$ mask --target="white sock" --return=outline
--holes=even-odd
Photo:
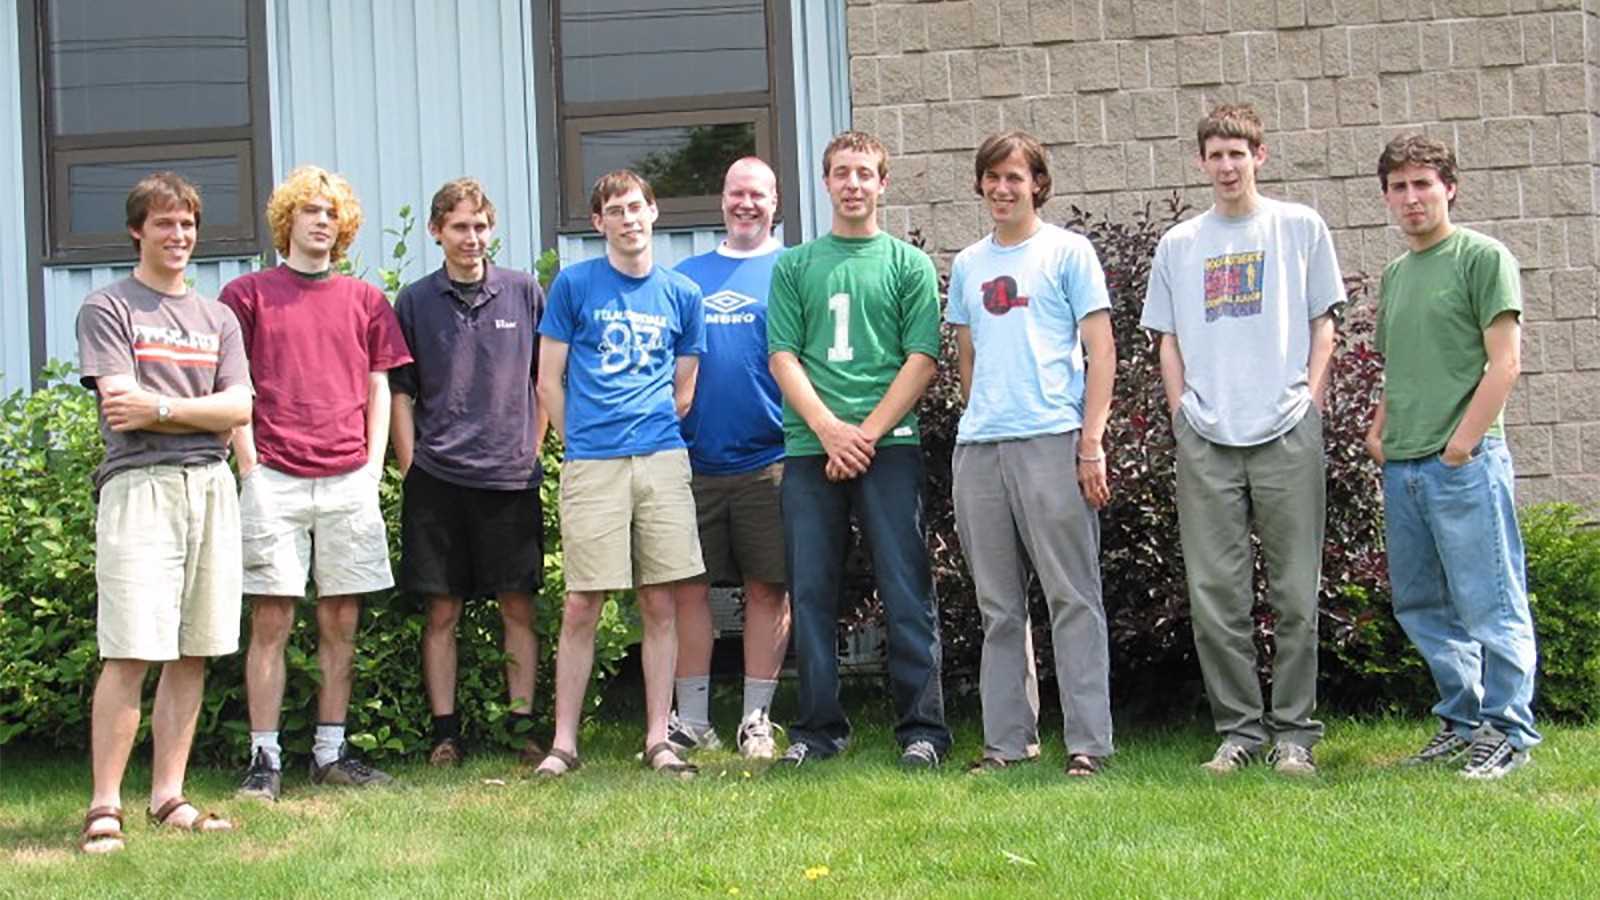
[[[744,679],[744,716],[748,717],[752,711],[759,709],[764,710],[769,709],[779,682],[775,679],[760,679],[747,676]]]
[[[319,723],[316,728],[313,749],[313,753],[317,766],[327,766],[338,760],[345,741],[345,725],[341,723],[325,724]]]
[[[675,678],[675,692],[678,717],[686,725],[697,732],[704,732],[712,728],[709,716],[709,697],[710,675]]]
[[[281,769],[281,748],[279,742],[279,731],[251,731],[251,748],[250,753],[252,762],[259,751],[264,751],[273,769]]]

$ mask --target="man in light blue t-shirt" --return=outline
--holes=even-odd
[[[789,639],[790,617],[779,494],[783,473],[784,442],[780,391],[767,366],[767,301],[774,267],[784,247],[770,234],[779,194],[772,168],[755,156],[735,161],[724,176],[722,210],[727,237],[716,250],[681,261],[677,270],[695,281],[705,293],[705,347],[693,405],[682,423],[694,474],[692,483],[706,575],[680,584],[676,590],[678,650],[675,684],[676,709],[669,725],[668,740],[681,751],[717,748],[721,743],[709,719],[710,673],[714,630],[709,601],[711,583],[743,585],[744,710],[735,737],[742,757],[769,760],[777,754],[769,711]]]
[[[1317,603],[1325,519],[1325,472],[1321,409],[1335,336],[1332,310],[1345,296],[1328,226],[1310,207],[1261,197],[1256,190],[1255,174],[1267,157],[1262,124],[1250,106],[1217,106],[1197,127],[1199,164],[1212,183],[1215,205],[1164,234],[1154,255],[1141,325],[1159,334],[1161,371],[1176,443],[1177,505],[1198,659],[1221,743],[1205,769],[1217,774],[1231,773],[1259,759],[1265,750],[1281,775],[1314,775],[1313,749],[1324,728],[1316,719]],[[1264,701],[1258,673],[1253,618],[1252,521],[1259,536],[1268,573],[1268,602],[1275,615],[1271,698]]]
[[[682,760],[666,739],[676,641],[672,584],[703,573],[687,455],[679,421],[693,395],[699,354],[705,349],[701,292],[689,279],[653,264],[651,230],[658,213],[650,185],[634,172],[623,170],[600,176],[591,195],[592,222],[606,239],[606,255],[565,268],[553,282],[542,323],[537,396],[566,447],[559,494],[566,594],[556,668],[556,729],[550,753],[536,771],[543,776],[560,776],[578,767],[577,731],[592,664],[595,632],[606,591],[635,589],[643,626],[642,658],[647,726],[644,760],[653,769],[675,777],[691,777],[696,769]]]
[[[958,535],[973,578],[985,628],[980,683],[985,747],[972,772],[1000,769],[1038,757],[1038,693],[1028,618],[1027,567],[1031,561],[1048,601],[1070,776],[1094,776],[1112,751],[1107,626],[1101,595],[1098,510],[1109,500],[1103,439],[1115,377],[1116,357],[1104,274],[1087,238],[1042,221],[1038,211],[1051,194],[1051,180],[1043,146],[1027,132],[1013,131],[987,137],[975,157],[975,186],[995,225],[991,234],[959,253],[952,266],[946,320],[955,326],[962,393],[967,405],[960,421],[953,461],[953,495]]]

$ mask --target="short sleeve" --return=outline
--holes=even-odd
[[[418,381],[415,362],[415,352],[412,361],[388,370],[390,388],[392,392],[415,397],[418,392]],[[411,295],[409,285],[398,297],[394,307],[396,319],[403,339],[409,347],[414,345],[414,325],[412,319],[412,308]]]
[[[957,256],[952,264],[945,310],[945,320],[951,324],[965,326],[970,323],[970,311],[967,303],[965,287],[968,265],[966,253]]]
[[[767,325],[768,353],[785,352],[798,354],[801,348],[803,333],[803,323],[797,282],[799,253],[787,253],[777,263],[774,269],[769,292]]]
[[[1471,302],[1480,330],[1487,330],[1495,318],[1506,312],[1522,313],[1522,303],[1518,261],[1501,243],[1493,242],[1474,251],[1468,264],[1468,287],[1471,293]]]
[[[1164,239],[1158,243],[1152,262],[1147,284],[1146,296],[1139,326],[1149,330],[1165,333],[1175,333],[1171,277],[1168,271],[1168,242]]]
[[[1380,276],[1378,291],[1378,301],[1374,316],[1374,330],[1373,345],[1379,354],[1386,355],[1386,313],[1388,306],[1384,299],[1384,292],[1388,279],[1384,276]]]
[[[1110,308],[1110,300],[1103,269],[1093,245],[1085,238],[1073,241],[1067,246],[1060,275],[1062,283],[1066,285],[1068,298],[1075,318],[1080,321],[1091,313]]]
[[[367,300],[369,312],[367,342],[369,370],[373,372],[387,371],[413,361],[408,346],[401,332],[395,311],[381,291],[370,285],[364,285],[367,290]]]
[[[674,349],[675,356],[698,356],[704,353],[706,348],[703,301],[701,290],[684,278],[684,285],[677,290],[679,319],[682,324],[682,328]]]
[[[247,357],[245,351],[241,328],[234,312],[225,305],[221,310],[222,323],[217,373],[214,388],[218,392],[237,386],[252,388]]]
[[[919,352],[938,360],[940,353],[938,276],[932,260],[922,251],[908,246],[899,289],[900,307],[902,311],[901,330],[900,334],[902,347],[906,353]]]
[[[84,386],[92,389],[98,377],[135,374],[135,363],[131,331],[127,317],[120,313],[107,295],[98,292],[88,296],[79,310],[76,322],[80,380]]]
[[[552,284],[538,328],[538,334],[568,344],[572,343],[576,330],[575,314],[573,305],[570,270],[564,270],[558,273]]]
[[[1308,256],[1305,293],[1308,317],[1314,319],[1326,314],[1333,308],[1344,303],[1346,298],[1343,280],[1330,231],[1320,216],[1313,216],[1312,246]]]

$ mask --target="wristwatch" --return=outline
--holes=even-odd
[[[167,423],[171,417],[172,413],[169,399],[164,396],[158,396],[157,401],[157,423]]]

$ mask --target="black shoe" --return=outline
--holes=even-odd
[[[933,770],[941,764],[941,759],[937,750],[930,740],[915,740],[905,746],[898,762],[902,768],[910,770]]]
[[[265,749],[258,749],[237,792],[240,797],[261,799],[273,802],[279,798],[281,784],[281,770],[273,766]]]
[[[790,744],[786,751],[773,762],[772,770],[797,769],[803,766],[813,755],[809,746],[803,742],[797,741]]]
[[[341,746],[339,758],[325,766],[318,765],[313,756],[310,766],[310,772],[313,783],[352,786],[380,786],[392,783],[394,779],[386,773],[374,768],[351,755],[351,746],[346,743]]]

